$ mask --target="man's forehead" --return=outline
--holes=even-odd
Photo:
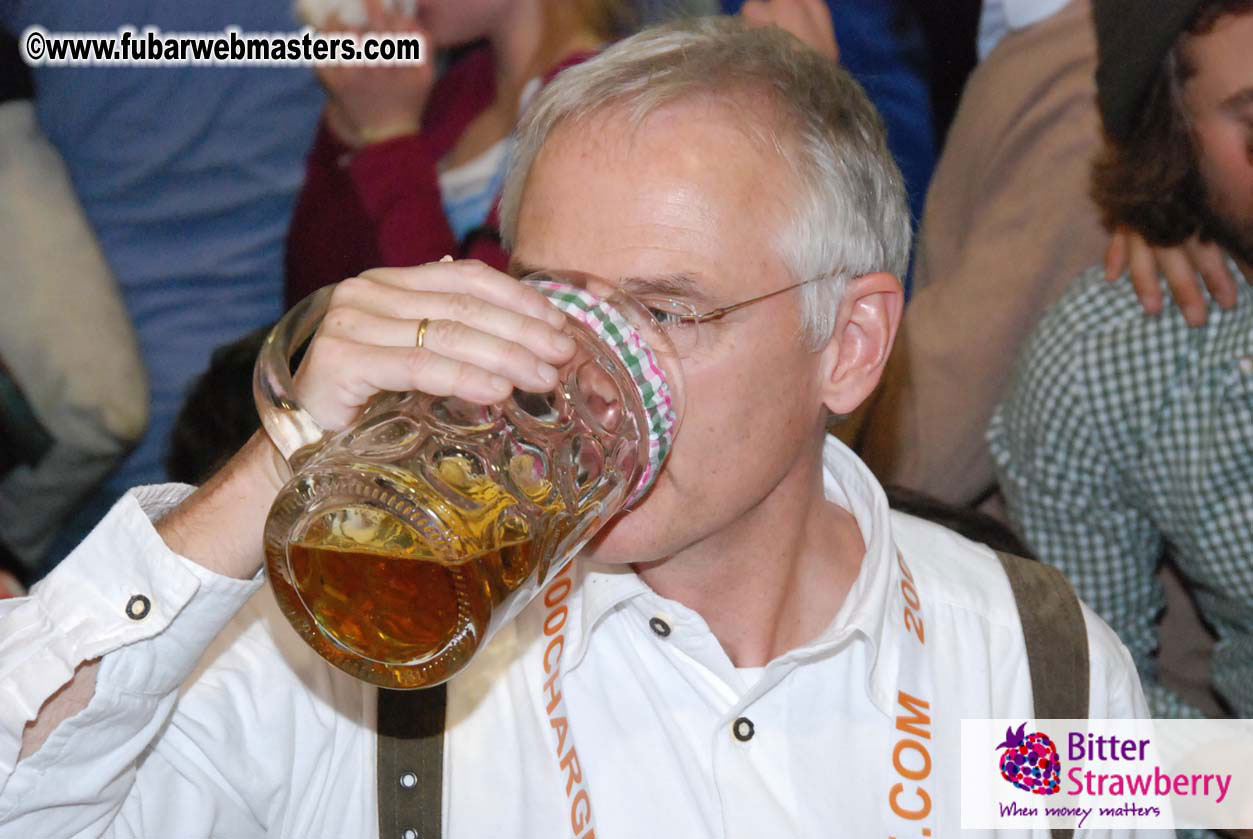
[[[724,302],[755,276],[774,282],[771,261],[780,224],[790,216],[791,172],[775,146],[764,144],[722,102],[696,99],[663,106],[638,123],[623,105],[608,106],[603,112],[556,125],[529,171],[519,208],[511,273],[519,277],[534,269],[573,269],[590,272],[638,294],[678,297],[698,305]]]

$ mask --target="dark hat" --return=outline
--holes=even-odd
[[[1107,134],[1117,140],[1126,139],[1133,129],[1134,118],[1159,66],[1204,0],[1093,0],[1092,9],[1098,44],[1098,66],[1096,76],[1099,106]]]

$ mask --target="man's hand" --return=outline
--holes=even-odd
[[[831,60],[838,61],[839,50],[829,9],[825,0],[748,0],[742,6],[740,14],[744,21],[752,26],[777,26],[792,34],[807,45]]]
[[[1221,248],[1213,243],[1202,243],[1195,235],[1180,246],[1167,248],[1150,245],[1139,233],[1121,225],[1115,232],[1106,253],[1105,267],[1106,279],[1113,282],[1129,269],[1132,284],[1146,313],[1154,316],[1162,312],[1163,302],[1158,276],[1163,275],[1174,299],[1189,326],[1201,326],[1206,322],[1208,305],[1203,289],[1205,287],[1223,309],[1235,307],[1237,300],[1237,282],[1228,269]]]
[[[327,124],[342,142],[355,147],[381,142],[418,131],[427,100],[435,80],[435,63],[426,55],[421,64],[385,64],[373,66],[358,64],[318,64],[314,69],[328,92]],[[415,17],[384,9],[380,0],[365,0],[368,17],[366,28],[357,33],[420,34]],[[326,22],[329,31],[349,31],[335,16]]]
[[[556,364],[564,363],[573,355],[574,342],[562,332],[565,317],[538,292],[475,260],[434,263],[414,268],[375,269],[338,284],[332,294],[330,306],[295,379],[297,399],[323,428],[337,431],[351,423],[369,398],[379,391],[420,391],[439,396],[453,396],[482,405],[502,401],[515,388],[544,393],[556,386]],[[428,318],[423,349],[415,346],[418,324]]]
[[[557,384],[556,367],[572,358],[575,343],[563,332],[565,317],[536,291],[477,261],[448,262],[409,268],[377,269],[340,283],[332,293],[330,305],[295,378],[296,398],[321,427],[334,432],[351,424],[369,398],[381,391],[420,391],[439,396],[451,395],[480,405],[500,402],[516,388],[545,393]],[[157,530],[172,550],[221,574],[247,579],[255,575],[263,560],[262,535],[268,509],[288,476],[284,462],[263,432],[255,436],[224,468],[158,524]],[[429,320],[422,349],[415,346],[421,320]]]

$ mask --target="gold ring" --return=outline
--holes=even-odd
[[[417,328],[416,343],[416,347],[420,349],[424,347],[425,335],[430,322],[430,318],[423,318],[419,323]]]

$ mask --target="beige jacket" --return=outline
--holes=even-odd
[[[36,418],[55,442],[35,466],[21,464],[0,478],[0,541],[33,572],[66,519],[142,435],[148,416],[147,374],[141,360],[134,331],[116,283],[79,204],[62,159],[39,128],[32,104],[24,99],[0,104],[0,289],[6,304],[0,308],[0,357],[25,396]]]
[[[1108,238],[1088,193],[1090,161],[1101,140],[1095,99],[1096,48],[1088,0],[1074,0],[1056,15],[1006,37],[974,71],[967,85],[928,194],[920,237],[913,295],[877,400],[835,432],[846,440],[856,439],[864,459],[883,481],[919,490],[954,504],[971,503],[989,493],[996,479],[983,435],[993,409],[1001,396],[1018,350],[1045,310],[1079,272],[1102,260]]]

